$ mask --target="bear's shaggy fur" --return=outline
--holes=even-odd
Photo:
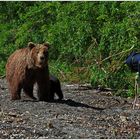
[[[49,78],[48,59],[48,51],[49,45],[48,43],[42,44],[35,44],[31,42],[29,42],[27,47],[22,49],[16,50],[8,59],[6,66],[6,77],[8,84],[9,90],[11,94],[11,98],[12,100],[16,100],[21,99],[21,90],[22,88],[26,95],[33,99],[37,99],[33,96],[33,87],[35,83],[36,82],[38,86],[38,96],[39,100],[44,101],[48,101],[50,96],[50,83]]]
[[[56,94],[57,95],[59,100],[62,100],[63,98],[63,94],[61,89],[61,85],[59,79],[53,75],[51,73],[50,78],[50,100],[53,101],[54,100],[55,92]]]

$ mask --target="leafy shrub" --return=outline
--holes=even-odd
[[[139,12],[140,6],[139,2],[101,2],[88,2],[82,1],[80,2],[0,2],[0,9],[1,13],[0,18],[0,28],[1,32],[0,37],[0,71],[2,76],[5,72],[5,64],[8,57],[12,52],[19,48],[25,47],[29,41],[40,43],[47,41],[51,43],[50,54],[50,71],[58,76],[62,81],[83,83],[86,82],[90,82],[94,86],[102,85],[120,90],[121,89],[129,89],[129,93],[124,93],[128,96],[132,96],[130,93],[133,92],[134,85],[133,80],[134,74],[123,64],[126,57],[133,49],[138,51],[140,43],[140,32],[139,28],[140,20],[140,14]]]

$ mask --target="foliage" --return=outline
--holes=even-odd
[[[62,81],[71,82],[77,82],[81,83],[90,82],[94,87],[100,85],[117,89],[128,89],[133,91],[134,83],[133,74],[124,63],[126,57],[132,51],[131,46],[135,50],[139,51],[140,39],[140,2],[124,2],[120,1],[108,2],[110,1],[102,2],[87,2],[83,1],[79,2],[32,2],[10,1],[12,2],[1,1],[0,4],[0,47],[0,69],[1,75],[5,75],[5,66],[8,56],[18,48],[26,47],[27,43],[30,41],[39,43],[46,42],[46,41],[51,43],[50,54],[50,71],[58,76]]]

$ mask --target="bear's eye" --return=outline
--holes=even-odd
[[[48,51],[43,51],[43,53],[46,57],[48,55]]]

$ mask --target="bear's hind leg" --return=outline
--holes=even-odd
[[[21,88],[17,86],[18,87],[10,86],[10,89],[9,87],[12,97],[11,95],[11,100],[20,100],[21,98],[21,94],[20,96],[21,90]]]

